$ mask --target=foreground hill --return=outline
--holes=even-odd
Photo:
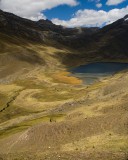
[[[128,57],[127,39],[128,27],[127,16],[124,18],[112,24],[101,29],[97,28],[82,28],[68,29],[61,26],[56,26],[49,21],[42,20],[35,22],[21,18],[12,14],[0,11],[0,159],[7,160],[12,160],[16,159],[21,160],[40,160],[63,160],[67,159],[76,160],[127,160],[128,156],[128,130],[127,126],[128,122],[128,74],[127,70],[103,80],[90,86],[83,85],[81,80],[70,76],[67,71],[67,67],[89,62],[98,61],[127,61]]]

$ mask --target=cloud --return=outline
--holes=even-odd
[[[102,4],[101,3],[97,3],[96,6],[97,8],[101,8],[102,6]]]
[[[40,12],[48,9],[51,9],[60,5],[65,5],[74,6],[78,5],[78,4],[77,0],[0,0],[0,9],[4,10],[5,11],[10,12],[22,17],[34,20],[37,20],[43,18],[43,19],[46,18],[43,13]]]
[[[75,13],[74,17],[67,21],[57,19],[56,17],[56,19],[52,19],[52,22],[58,25],[62,25],[68,27],[75,27],[82,26],[91,27],[89,26],[93,27],[96,26],[100,27],[104,25],[104,24],[108,24],[113,22],[119,19],[120,18],[124,17],[128,12],[128,5],[127,7],[120,9],[113,9],[107,12],[103,10],[98,10],[100,11],[86,9],[84,10],[79,10]]]
[[[107,0],[106,4],[110,6],[111,5],[117,5],[127,0]]]
[[[102,6],[101,0],[87,0],[90,2],[95,2],[96,3],[96,7],[99,8],[103,7]]]

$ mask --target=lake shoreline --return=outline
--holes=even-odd
[[[75,67],[71,69],[70,70],[71,76],[73,76],[77,78],[82,80],[84,85],[90,85],[97,82],[101,81],[105,78],[112,76],[128,68],[128,63],[109,62],[94,62],[96,63],[91,63],[83,65],[77,66],[79,67]]]

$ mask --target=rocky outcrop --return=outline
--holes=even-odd
[[[35,22],[25,19],[19,17],[14,15],[14,14],[9,13],[1,11],[0,12],[0,32],[4,32],[4,33],[20,37],[28,39],[34,41],[32,40],[37,41],[42,41],[43,43],[44,39],[44,36],[42,32],[40,31],[38,27],[35,23]]]

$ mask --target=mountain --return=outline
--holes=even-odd
[[[43,68],[49,68],[50,70],[53,68],[60,68],[64,65],[65,66],[73,66],[85,63],[91,61],[117,61],[128,62],[128,44],[127,46],[128,38],[128,15],[121,19],[113,23],[102,28],[95,28],[97,27],[89,28],[66,28],[62,26],[53,24],[50,20],[40,20],[36,22],[26,19],[19,17],[11,13],[3,12],[5,11],[0,10],[0,46],[1,50],[0,59],[0,66],[3,66],[4,61],[4,69],[1,69],[1,76],[4,77],[23,70],[23,66],[29,68],[29,70],[35,65],[43,66]],[[12,63],[13,61],[13,67],[10,67]]]
[[[128,48],[127,44],[128,40],[128,21],[126,20],[128,16],[128,15],[123,18],[111,24],[106,26],[101,29],[95,34],[94,34],[92,39],[88,44],[87,42],[87,47],[84,48],[89,52],[89,54],[94,53],[99,56],[103,57],[105,59],[124,59],[128,57]],[[93,49],[90,49],[91,48]]]
[[[127,43],[128,39],[128,21],[127,19],[128,15],[127,15],[123,18],[113,23],[102,28],[95,28],[97,27],[89,28],[67,28],[53,24],[51,21],[47,20],[40,20],[36,22],[22,18],[10,13],[4,12],[0,9],[0,33],[2,33],[6,34],[10,36],[16,36],[20,37],[29,41],[33,41],[35,44],[36,42],[47,44],[53,46],[59,47],[60,46],[67,47],[73,51],[71,55],[69,55],[69,60],[72,56],[74,60],[74,64],[76,64],[75,58],[76,59],[80,58],[80,61],[90,60],[90,58],[96,60],[102,60],[106,59],[111,60],[126,60],[128,57],[128,47]],[[66,54],[66,58],[64,55],[63,63],[70,66],[70,62],[68,62],[68,58]],[[61,57],[58,58],[62,59]]]
[[[82,28],[79,29],[75,28],[65,28],[61,26],[58,26],[52,23],[51,21],[47,20],[40,20],[36,22],[22,18],[10,13],[4,12],[1,9],[0,11],[0,23],[1,31],[8,34],[22,37],[31,40],[43,42],[44,40],[44,38],[56,38],[56,40],[62,39],[65,37],[75,37],[75,36],[83,33],[86,34],[91,34],[97,30],[99,29],[97,28],[86,28],[88,29]]]
[[[128,15],[117,21],[102,28],[92,27],[94,28],[67,28],[53,24],[50,20],[40,20],[36,22],[19,17],[11,13],[4,12],[0,9],[0,159],[3,160],[31,160],[62,160],[66,159],[75,160],[127,160],[128,154],[128,145],[127,141],[128,137],[127,119],[128,115],[128,71],[123,71],[99,81],[91,85],[87,86],[79,79],[68,72],[68,68],[87,63],[92,63],[96,61],[111,61],[128,62]]]

